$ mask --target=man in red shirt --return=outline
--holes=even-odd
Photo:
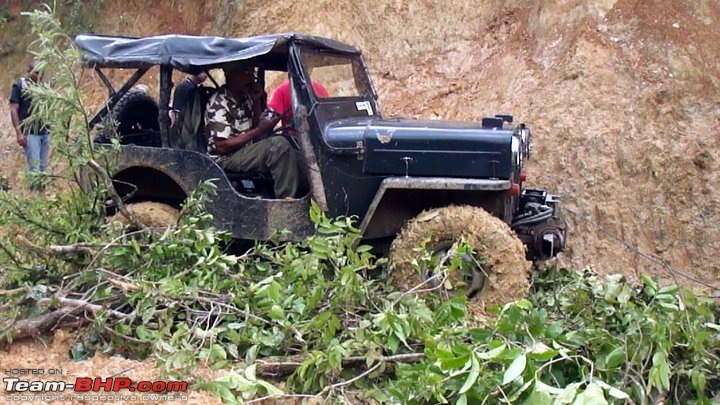
[[[271,109],[281,117],[283,127],[293,122],[292,120],[293,116],[291,94],[290,84],[289,80],[285,80],[281,85],[277,87],[268,103],[268,108]],[[330,96],[326,88],[318,82],[312,81],[312,85],[315,95],[320,98],[326,98]],[[289,133],[294,134],[294,131],[290,130]]]

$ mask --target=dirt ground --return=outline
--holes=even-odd
[[[558,262],[577,268],[590,267],[600,274],[621,273],[633,278],[646,271],[691,286],[699,285],[665,271],[613,238],[610,233],[646,254],[658,256],[676,270],[709,284],[719,285],[720,227],[720,178],[718,174],[720,106],[717,96],[720,90],[720,3],[713,0],[591,0],[529,1],[474,0],[409,2],[386,0],[364,3],[345,0],[302,2],[280,0],[269,4],[236,0],[182,1],[105,0],[105,18],[94,26],[96,31],[109,34],[140,35],[175,33],[248,35],[292,31],[329,36],[362,48],[378,91],[384,115],[436,119],[477,120],[496,113],[510,113],[532,128],[536,147],[528,168],[529,185],[549,188],[561,195],[570,227],[569,246]],[[11,133],[5,104],[0,109],[0,170],[18,190],[17,175],[24,161]],[[23,71],[21,62],[14,58],[0,87],[6,94],[13,77]]]
[[[0,365],[3,378],[14,376],[22,380],[61,381],[72,383],[79,377],[101,378],[116,377],[126,377],[135,382],[144,381],[169,381],[151,361],[140,362],[116,356],[111,357],[103,354],[97,354],[89,360],[74,362],[69,359],[69,352],[78,332],[56,331],[50,343],[46,344],[40,341],[26,340],[15,343],[5,350],[0,350]],[[168,402],[173,403],[210,405],[222,403],[219,399],[203,391],[194,390],[185,393],[186,399],[177,401],[151,401],[142,399],[143,394],[123,390],[117,393],[102,392],[87,394],[137,396],[137,400],[97,401],[70,398],[71,394],[84,395],[80,393],[64,393],[64,400],[55,400],[11,401],[7,400],[4,382],[0,387],[0,404],[11,403],[30,403],[34,404],[51,403],[74,404],[135,404]],[[45,374],[36,376],[12,374],[8,375],[6,370],[14,370],[43,369]],[[198,373],[207,378],[214,374],[208,369],[200,367]],[[43,393],[50,397],[61,395],[60,393]],[[40,393],[16,393],[18,395],[31,395]],[[49,374],[60,369],[62,374]]]

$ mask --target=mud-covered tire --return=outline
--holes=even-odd
[[[422,283],[424,278],[411,264],[419,255],[415,250],[425,244],[426,250],[431,251],[440,244],[459,241],[462,237],[474,249],[476,259],[483,259],[482,269],[487,275],[481,290],[476,294],[468,299],[468,315],[471,316],[485,313],[485,307],[504,304],[526,297],[529,287],[529,274],[532,264],[525,259],[526,248],[506,223],[478,207],[466,206],[449,206],[426,211],[407,223],[391,246],[389,257],[389,268],[396,287],[402,291],[407,291]]]
[[[154,228],[163,228],[175,226],[180,216],[179,210],[166,204],[155,202],[140,202],[126,205],[127,209],[138,219],[138,221],[147,227]],[[107,219],[108,223],[118,222],[124,225],[129,225],[128,219],[119,212]]]

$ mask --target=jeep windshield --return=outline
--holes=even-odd
[[[366,114],[360,106],[370,105],[375,99],[373,90],[364,65],[360,56],[313,50],[306,50],[302,52],[304,67],[312,82],[312,91],[318,102],[332,101],[336,102],[347,101],[352,101],[359,105],[358,109],[361,113]]]

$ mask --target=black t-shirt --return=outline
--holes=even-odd
[[[32,100],[28,94],[23,94],[22,89],[29,84],[28,79],[22,78],[13,84],[10,97],[9,99],[10,103],[15,103],[19,104],[19,109],[18,114],[23,132],[25,134],[47,134],[49,131],[46,125],[41,122],[32,126],[34,128],[28,128],[25,124],[25,120],[28,118],[32,111]]]
[[[175,91],[172,106],[172,110],[180,112],[184,108],[189,99],[190,94],[192,90],[196,89],[199,86],[189,78],[185,78],[175,89]]]

